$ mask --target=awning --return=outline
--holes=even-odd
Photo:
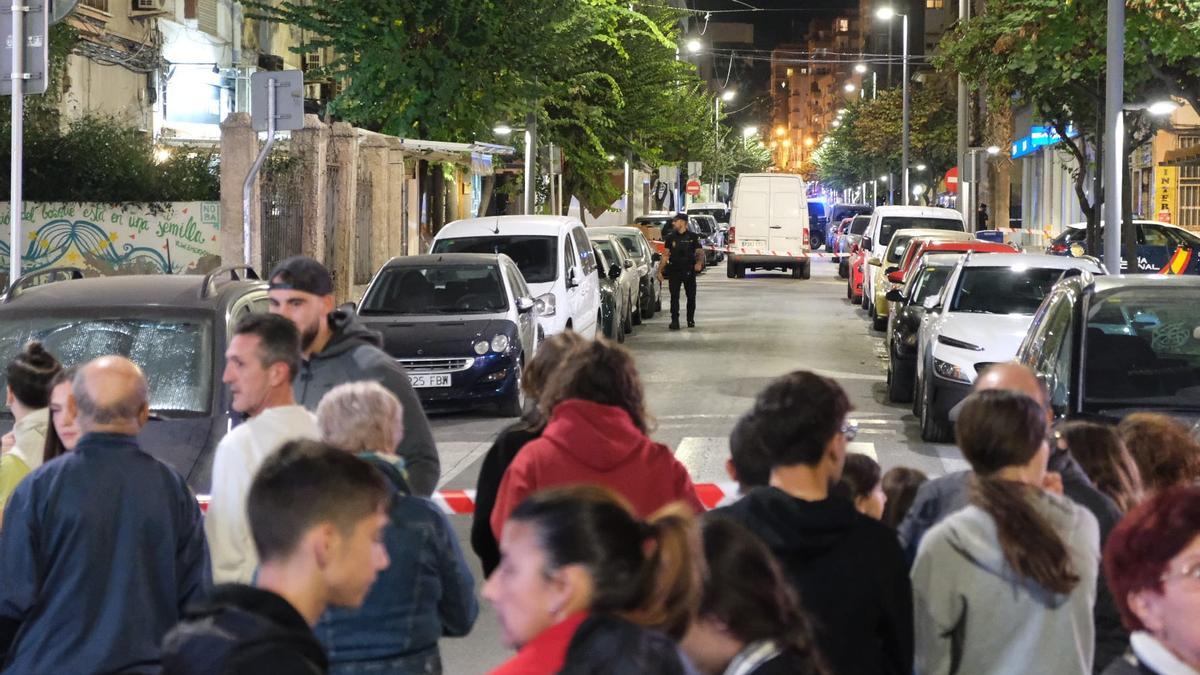
[[[1200,166],[1200,145],[1172,150],[1168,150],[1165,155],[1164,160],[1157,165],[1162,166]]]

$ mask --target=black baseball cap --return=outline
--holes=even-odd
[[[672,221],[678,220],[682,220],[686,223],[689,219],[687,214],[683,212],[679,212],[672,217]]]
[[[284,260],[275,267],[270,276],[269,289],[295,290],[320,296],[333,295],[333,287],[331,275],[324,265],[307,256],[295,256]]]

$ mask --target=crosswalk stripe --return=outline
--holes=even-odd
[[[728,437],[689,437],[682,438],[676,449],[675,456],[687,469],[694,483],[717,483],[729,480],[726,470],[726,463],[730,455]],[[847,451],[865,455],[879,461],[874,442],[855,441],[848,444]]]

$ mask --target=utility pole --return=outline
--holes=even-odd
[[[1124,0],[1107,0],[1107,36],[1105,110],[1105,126],[1103,162],[1104,186],[1104,217],[1103,246],[1105,267],[1109,274],[1119,274],[1121,270],[1122,197],[1123,137],[1123,113],[1125,10]],[[1136,260],[1129,260],[1131,272],[1135,269]]]
[[[523,214],[528,215],[533,214],[534,196],[534,186],[537,174],[536,166],[537,118],[534,112],[526,113],[525,128],[525,165],[523,205]]]
[[[910,157],[910,98],[909,67],[909,36],[908,13],[902,14],[902,75],[903,79],[902,88],[902,179],[903,195],[902,204],[908,206],[910,197],[909,165]]]
[[[969,186],[964,179],[966,175],[965,165],[967,157],[967,150],[969,143],[969,124],[970,124],[967,87],[965,77],[959,73],[957,80],[957,157],[959,206],[965,223],[971,223]],[[959,0],[959,21],[960,27],[965,27],[970,18],[970,0]]]

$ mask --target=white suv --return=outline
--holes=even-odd
[[[913,410],[920,417],[923,440],[941,442],[950,440],[950,410],[966,397],[979,372],[991,365],[1013,359],[1041,302],[1060,279],[1082,273],[1103,274],[1103,269],[1092,259],[1034,254],[996,255],[967,253],[952,272],[939,297],[929,297],[919,333]]]
[[[447,224],[437,233],[430,253],[480,253],[505,254],[516,263],[537,301],[539,329],[544,337],[570,329],[588,338],[595,337],[600,309],[598,265],[586,232],[580,220],[562,216],[519,215],[465,219]]]

